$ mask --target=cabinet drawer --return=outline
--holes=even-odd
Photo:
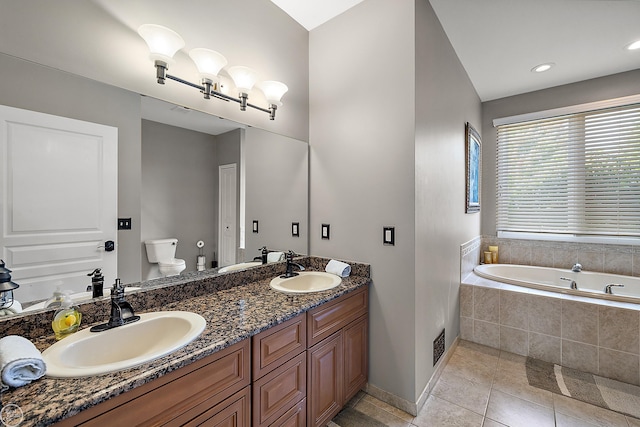
[[[246,388],[225,400],[183,426],[188,427],[204,426],[208,427],[250,427],[250,413],[251,409],[250,402],[250,386]]]
[[[260,333],[253,337],[253,376],[254,380],[260,378],[266,373],[295,356],[299,354],[306,349],[306,314],[302,314],[281,324]]]
[[[294,405],[301,400],[306,397],[306,351],[272,371],[253,383],[253,426],[263,426],[268,425],[286,412]]]
[[[245,340],[193,364],[181,369],[107,401],[64,421],[60,425],[104,426],[109,425],[131,425],[144,426],[165,424],[170,425],[181,425],[209,409],[229,396],[250,384],[250,340]]]
[[[329,302],[311,310],[307,314],[308,345],[312,346],[319,342],[358,318],[368,312],[368,287],[365,287],[352,293],[343,296],[334,301]]]
[[[306,399],[304,399],[293,407],[277,420],[274,423],[270,424],[270,427],[306,427]]]

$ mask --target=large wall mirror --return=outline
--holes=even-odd
[[[141,124],[140,163],[140,239],[117,238],[116,251],[140,256],[140,278],[144,280],[160,277],[148,259],[144,242],[148,240],[174,238],[178,240],[176,258],[185,259],[185,273],[198,271],[198,256],[205,256],[208,273],[213,268],[252,260],[260,255],[260,248],[265,246],[274,251],[292,250],[299,254],[308,254],[308,146],[306,142],[251,127],[145,96],[140,96]],[[87,275],[93,267],[90,262],[78,271],[39,277],[37,287],[27,283],[14,291],[14,297],[23,305],[49,298],[57,287],[77,293],[82,292],[91,281]],[[231,165],[235,176],[232,186],[225,191],[221,182],[221,170]],[[232,239],[226,254],[220,244],[225,229],[231,230]],[[232,202],[232,217],[223,223],[221,218],[227,210],[222,204]],[[6,247],[6,239],[0,238],[4,258],[17,262]],[[21,265],[10,265],[17,283],[21,284]],[[68,189],[59,188],[58,198],[68,197]],[[105,289],[116,278],[105,275]],[[118,170],[120,182],[127,169],[123,166]],[[7,166],[2,164],[2,175],[7,177]],[[128,230],[120,230],[118,236],[127,236]],[[230,193],[233,197],[224,197],[221,193]],[[119,266],[117,276],[123,275]],[[45,163],[47,154],[42,154]]]

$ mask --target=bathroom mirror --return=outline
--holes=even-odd
[[[186,260],[185,273],[196,271],[198,255],[204,255],[206,259],[205,269],[211,269],[215,260],[220,266],[250,261],[260,255],[259,247],[265,246],[273,250],[292,250],[300,254],[308,253],[308,144],[304,142],[141,95],[141,153],[140,240],[134,243],[135,247],[119,236],[129,231],[119,231],[118,251],[140,254],[141,280],[155,278],[152,266],[148,261],[144,241],[151,239],[178,238],[176,257]],[[219,168],[226,165],[235,165],[236,184],[233,190],[234,200],[233,244],[223,263],[218,241],[220,235],[219,204]],[[14,297],[26,306],[30,301],[22,298],[18,288]],[[105,277],[105,288],[111,285],[113,278]],[[297,223],[298,235],[292,233],[292,223]],[[253,229],[253,222],[260,224],[256,233]],[[202,249],[196,245],[199,241],[206,243]],[[50,295],[53,291],[53,287],[45,292]],[[122,211],[118,216],[127,216]]]

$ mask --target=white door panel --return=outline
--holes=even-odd
[[[75,291],[84,290],[90,281],[86,275],[95,268],[102,267],[105,280],[113,281],[117,274],[117,251],[105,252],[103,243],[108,240],[117,241],[117,128],[2,106],[0,107],[0,184],[2,191],[0,215],[2,226],[1,244],[3,260],[13,272],[12,277],[21,287],[15,291],[16,299],[26,301],[47,298],[52,294],[52,282]]]
[[[219,166],[219,222],[220,226],[219,235],[219,249],[220,267],[231,265],[236,263],[236,256],[237,202],[237,179],[236,164],[225,165]]]

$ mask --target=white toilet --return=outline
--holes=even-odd
[[[156,278],[161,276],[164,277],[179,275],[186,267],[185,260],[175,258],[178,240],[174,238],[169,239],[147,240],[145,243],[147,253],[148,261],[154,265],[147,279]],[[154,267],[157,263],[157,268]]]

